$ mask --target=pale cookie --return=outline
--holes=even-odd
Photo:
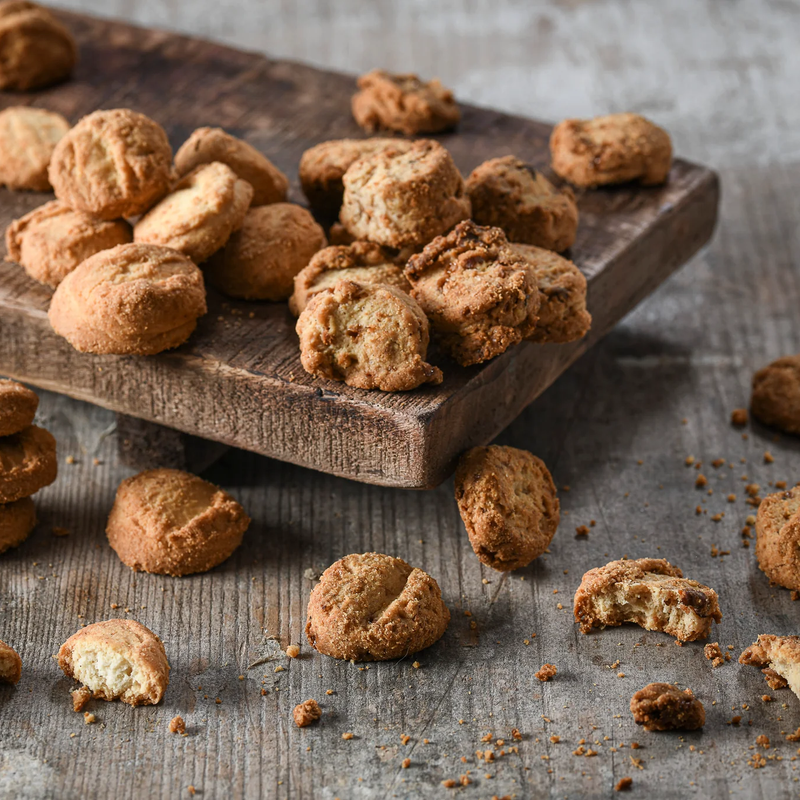
[[[16,381],[5,379],[0,379],[0,438],[17,433],[32,424],[39,404],[39,399],[36,393]]]
[[[408,294],[393,286],[341,280],[331,288],[318,294],[310,301],[298,319],[296,329],[300,340],[301,362],[306,371],[316,376],[342,381],[357,388],[387,391],[407,391],[426,383],[438,384],[443,380],[441,371],[425,361],[429,339],[428,320],[420,307]]]
[[[448,151],[436,141],[420,140],[409,146],[386,147],[377,153],[354,162],[343,176],[344,196],[339,219],[353,237],[396,248],[424,245],[470,215],[470,202],[465,192],[463,179]]]
[[[253,194],[251,185],[238,177],[230,167],[219,161],[201,165],[183,177],[164,198],[141,218],[134,227],[134,242],[161,245],[181,252],[197,264],[203,262],[225,245],[233,232],[241,228]]]
[[[552,476],[544,463],[529,452],[511,447],[490,446],[473,448],[460,457],[455,476],[455,497],[473,549],[481,562],[499,571],[509,571],[526,566],[547,550],[557,529],[560,518],[560,506]]]
[[[251,206],[260,206],[285,200],[289,184],[287,177],[260,152],[248,143],[227,133],[223,129],[203,127],[194,131],[186,142],[180,147],[175,156],[175,165],[180,175],[185,175],[200,165],[215,162],[221,162],[231,168],[239,178],[250,184],[253,190]]]
[[[471,173],[465,184],[472,206],[472,220],[481,225],[502,227],[510,242],[530,244],[558,252],[566,250],[574,244],[578,223],[578,209],[572,189],[558,190],[543,174],[514,156],[506,156],[485,161]]]
[[[48,167],[55,145],[69,131],[69,123],[59,114],[42,109],[23,106],[6,108],[0,114],[0,182],[13,190],[49,191]]]
[[[584,634],[594,627],[604,628],[631,622],[651,631],[662,631],[682,641],[692,641],[707,638],[713,621],[720,622],[722,617],[719,607],[717,593],[712,589],[695,581],[683,578],[681,570],[662,559],[642,558],[642,559],[614,561],[585,573],[574,598],[574,616]]]
[[[739,663],[754,666],[761,668],[767,682],[773,690],[788,686],[795,695],[800,699],[800,636],[778,636],[766,634],[758,635],[757,642],[745,649],[739,659]]]
[[[238,502],[218,487],[191,474],[173,469],[147,470],[120,483],[106,529],[109,543],[121,560],[135,571],[181,576],[210,570],[227,559],[239,545],[251,520]]]
[[[376,553],[347,555],[326,569],[309,598],[306,632],[310,644],[321,653],[339,659],[362,661],[381,661],[405,657],[433,645],[444,633],[450,620],[450,613],[442,600],[440,588],[431,576],[400,559]]]
[[[670,683],[651,683],[635,693],[630,702],[630,709],[636,723],[648,731],[687,730],[696,730],[704,726],[705,720],[705,710],[701,701],[696,698],[690,689],[681,690]]]
[[[446,236],[439,237],[425,247],[421,253],[410,258],[406,267],[406,275],[412,286],[412,296],[418,301],[438,336],[442,346],[460,365],[467,366],[486,361],[500,354],[532,333],[535,328],[540,299],[533,272],[527,260],[510,247],[501,229],[476,226],[471,220],[460,223]]]
[[[672,147],[670,138],[666,131],[639,115],[631,113],[617,113],[588,120],[568,119],[558,124],[551,133],[550,144],[553,170],[561,177],[579,187],[594,187],[637,180],[643,185],[663,184],[667,179],[672,163]]]
[[[101,251],[132,242],[133,236],[131,226],[124,220],[100,220],[80,211],[74,211],[61,201],[53,200],[39,207],[11,223],[6,232],[7,259],[21,264],[30,277],[39,282],[54,288],[83,261]]]
[[[25,497],[6,505],[0,504],[0,553],[20,545],[29,535],[33,530],[36,524],[36,515],[34,503],[30,497]]]
[[[0,504],[8,504],[30,496],[52,483],[57,478],[56,440],[49,432],[39,427],[31,425],[20,432],[0,439]]]
[[[421,133],[437,133],[455,127],[460,120],[460,112],[451,90],[444,87],[438,79],[425,82],[414,74],[393,74],[379,68],[359,77],[357,82],[359,90],[352,98],[352,113],[358,125],[369,132],[383,129],[413,135]]]
[[[294,277],[307,265],[314,254],[326,245],[325,233],[307,210],[297,205],[288,203],[274,203],[269,205],[252,208],[247,212],[241,229],[234,233],[225,247],[205,265],[205,273],[210,283],[223,293],[232,297],[254,300],[285,301],[291,296],[294,286]]]
[[[136,216],[146,211],[168,192],[172,177],[172,151],[166,134],[162,127],[144,115],[127,109],[98,110],[81,119],[56,145],[49,167],[49,178],[57,197],[70,207],[103,219]]]
[[[15,650],[0,639],[0,681],[13,684],[17,684],[21,677],[22,665],[21,658]]]
[[[196,265],[184,255],[165,247],[133,243],[119,246],[99,253],[83,262],[60,283],[53,296],[48,315],[53,329],[81,352],[148,355],[179,346],[186,340],[195,328],[197,319],[206,312],[205,289],[202,274]]]
[[[159,637],[147,628],[134,620],[114,619],[88,625],[69,638],[58,651],[58,664],[65,674],[86,686],[95,698],[109,701],[119,699],[132,706],[156,704],[160,702],[168,685],[170,669],[163,644]]]
[[[800,591],[800,487],[796,486],[790,489],[765,496],[759,506],[756,519],[756,554],[759,566],[771,582],[795,591]]]
[[[765,424],[793,434],[800,434],[800,354],[777,359],[754,374],[752,382],[751,411],[758,420]]]

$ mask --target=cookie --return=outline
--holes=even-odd
[[[140,215],[168,193],[172,177],[172,151],[166,134],[162,127],[144,115],[127,109],[98,110],[81,119],[56,145],[49,165],[49,178],[57,198],[72,208],[106,220]]]
[[[81,353],[149,355],[180,346],[196,328],[196,319],[206,313],[205,290],[202,274],[196,265],[185,256],[171,249],[155,245],[132,243],[100,252],[83,262],[60,283],[53,296],[48,314],[52,328]]]
[[[800,636],[778,636],[766,634],[758,635],[757,642],[745,649],[738,660],[740,664],[755,666],[761,668],[766,680],[772,689],[778,689],[788,686],[795,695],[800,699]]]
[[[180,175],[184,176],[200,165],[218,162],[225,164],[241,179],[249,184],[253,190],[251,205],[256,206],[285,201],[289,183],[287,177],[260,152],[248,143],[227,133],[223,129],[203,127],[194,131],[189,138],[179,149],[175,155],[175,165]]]
[[[702,702],[696,698],[690,689],[681,690],[670,683],[651,683],[635,693],[630,702],[630,709],[636,723],[648,731],[687,730],[696,730],[704,726],[705,720],[705,711]]]
[[[322,713],[317,701],[313,699],[309,699],[295,706],[293,710],[293,718],[297,727],[305,727],[320,719]]]
[[[293,314],[298,315],[304,310],[310,300],[322,291],[333,288],[338,281],[344,279],[366,284],[378,283],[393,286],[407,293],[411,288],[405,276],[403,268],[406,260],[396,252],[369,242],[355,242],[348,246],[332,246],[322,249],[313,256],[308,264],[294,277],[294,291],[289,301],[289,307]]]
[[[439,237],[425,247],[422,253],[410,257],[405,271],[412,288],[412,295],[419,303],[437,334],[442,347],[455,360],[464,366],[481,363],[499,355],[534,331],[540,302],[539,293],[528,261],[509,246],[502,229],[478,226],[470,220],[459,223],[448,235]]]
[[[448,151],[434,140],[419,140],[409,145],[392,146],[354,162],[343,175],[344,195],[339,219],[352,236],[394,248],[413,247],[426,244],[470,216],[471,206],[465,191],[463,179]]]
[[[460,122],[460,112],[451,91],[443,86],[438,79],[423,82],[416,74],[393,74],[379,68],[359,77],[357,83],[359,90],[352,98],[352,113],[358,125],[370,133],[381,129],[413,135],[421,133],[436,133],[451,129]]]
[[[333,287],[314,296],[299,317],[296,328],[300,340],[301,360],[304,369],[312,375],[337,380],[361,389],[379,389],[383,391],[407,391],[426,383],[438,384],[443,380],[441,371],[425,361],[429,339],[428,320],[419,305],[407,294],[398,288],[383,284],[371,284],[341,279]]]
[[[791,434],[800,434],[800,354],[777,359],[754,374],[752,382],[751,412],[757,419],[766,425],[777,428]]]
[[[42,109],[23,106],[7,108],[0,112],[0,182],[13,190],[49,191],[48,166],[55,146],[69,129],[69,123],[59,114]]]
[[[11,223],[6,232],[7,259],[21,264],[30,277],[39,282],[54,288],[83,261],[101,251],[132,242],[133,236],[131,226],[124,220],[99,220],[83,212],[73,210],[61,201],[55,200],[44,204]]]
[[[444,634],[450,620],[450,613],[443,601],[437,581],[421,570],[413,568],[401,559],[377,553],[349,554],[326,569],[309,597],[306,634],[311,645],[321,653],[335,658],[359,661],[381,661],[401,658],[431,646]]]
[[[717,593],[712,589],[695,581],[683,578],[682,571],[663,559],[644,558],[640,559],[614,561],[585,573],[574,598],[574,616],[584,634],[595,628],[618,626],[624,623],[634,623],[648,630],[665,632],[683,642],[707,638],[713,621],[721,622],[722,616],[719,607]]]
[[[669,135],[662,129],[640,115],[628,112],[597,117],[590,120],[568,119],[558,124],[552,131],[550,145],[553,170],[560,176],[576,186],[591,188],[603,185],[637,181],[644,186],[662,184],[667,180],[672,160],[672,147]]]
[[[455,497],[473,549],[480,561],[496,570],[505,572],[526,566],[547,550],[557,528],[560,518],[560,504],[551,474],[541,460],[525,450],[495,445],[473,448],[460,457],[455,476]]]
[[[140,473],[122,482],[117,491],[115,502],[109,517],[106,530],[110,545],[124,563],[136,571],[179,576],[208,571],[226,560],[239,546],[250,519],[239,504],[226,492],[194,475],[174,469],[155,469]]]
[[[69,638],[58,651],[58,664],[66,675],[85,685],[95,698],[109,701],[117,699],[132,706],[156,704],[160,702],[168,685],[170,669],[163,644],[159,637],[140,623],[127,619],[111,619],[86,626]]]
[[[21,677],[22,665],[21,659],[17,652],[10,646],[0,639],[0,681],[13,684],[17,684]]]
[[[20,545],[29,535],[33,530],[36,524],[36,515],[34,503],[30,497],[24,497],[16,501],[0,506],[0,553]]]
[[[138,243],[161,245],[181,252],[197,264],[204,262],[227,242],[233,232],[241,228],[253,194],[251,185],[238,177],[231,168],[219,161],[201,165],[183,177],[165,197],[139,220],[134,227],[134,241]]]
[[[756,520],[756,554],[759,566],[771,582],[795,591],[800,591],[800,485],[787,490],[765,496],[758,508]]]
[[[530,245],[514,243],[510,246],[530,263],[539,293],[538,319],[533,330],[526,338],[537,343],[565,343],[578,340],[584,337],[591,327],[592,318],[586,307],[587,283],[586,278],[574,263],[550,250]]]
[[[0,379],[0,438],[18,433],[32,424],[39,404],[39,399],[36,393],[16,381]]]
[[[543,174],[514,156],[506,156],[485,161],[471,173],[464,184],[472,206],[472,218],[477,224],[502,228],[510,242],[529,244],[559,252],[566,250],[574,244],[578,223],[578,209],[572,189],[558,190]]]
[[[9,504],[32,495],[53,482],[57,476],[56,441],[49,432],[39,427],[32,425],[17,433],[0,439],[0,504]]]
[[[24,0],[10,0],[0,4],[0,90],[28,91],[41,88],[64,80],[70,76],[77,60],[77,46],[72,35],[46,8]]]
[[[233,234],[225,247],[205,265],[205,273],[210,283],[220,291],[232,297],[254,300],[285,301],[291,296],[294,286],[294,277],[307,265],[314,254],[326,245],[325,233],[307,210],[297,205],[288,203],[275,203],[250,209],[247,213],[241,229]]]

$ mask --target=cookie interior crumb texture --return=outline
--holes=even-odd
[[[665,683],[651,683],[635,693],[630,701],[630,709],[636,723],[643,726],[647,731],[686,730],[695,730],[704,726],[705,720],[705,710],[702,702],[695,697],[690,689],[682,690],[671,684]]]
[[[739,659],[739,663],[754,666],[761,668],[771,688],[777,689],[787,685],[796,696],[800,699],[800,636],[779,636],[768,634],[763,634],[758,637],[758,641],[744,650]]]

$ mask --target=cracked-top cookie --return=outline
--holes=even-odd
[[[42,109],[24,106],[7,108],[0,112],[0,182],[13,190],[49,191],[48,167],[55,146],[69,129],[69,122],[59,114]]]
[[[773,583],[795,591],[800,591],[800,485],[787,490],[774,493],[764,497],[758,508],[756,520],[756,554],[760,568]]]
[[[630,709],[636,723],[648,731],[685,730],[695,730],[703,727],[705,720],[705,710],[701,701],[696,698],[689,688],[682,690],[672,684],[664,683],[651,683],[635,693],[630,702]]]

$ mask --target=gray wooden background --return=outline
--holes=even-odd
[[[800,726],[800,702],[787,690],[771,692],[757,670],[736,665],[736,656],[761,633],[797,633],[800,609],[784,590],[770,588],[739,533],[751,508],[744,503],[744,484],[800,480],[800,443],[752,424],[746,439],[728,423],[731,410],[747,403],[751,372],[774,357],[800,351],[800,102],[800,4],[787,0],[666,0],[656,3],[579,0],[466,2],[307,0],[272,2],[89,0],[58,5],[217,38],[239,46],[353,72],[379,65],[440,75],[463,99],[547,119],[620,110],[642,111],[672,131],[680,154],[718,167],[723,181],[722,218],[714,243],[631,315],[517,420],[498,440],[529,448],[547,462],[560,486],[564,517],[548,554],[528,568],[504,577],[480,566],[469,546],[452,497],[452,481],[427,494],[363,486],[233,451],[206,473],[240,499],[255,520],[238,554],[212,573],[178,580],[130,573],[107,547],[103,527],[118,482],[130,472],[118,464],[112,414],[53,395],[43,395],[40,420],[60,442],[61,478],[37,498],[41,523],[28,542],[0,560],[0,637],[18,646],[26,667],[17,689],[0,688],[0,798],[188,797],[190,784],[200,797],[369,798],[611,797],[620,777],[633,777],[633,797],[782,798],[800,794],[795,744],[782,735]],[[454,618],[444,640],[411,662],[353,666],[316,655],[301,634],[312,574],[346,553],[370,549],[402,556],[437,577]],[[631,627],[582,636],[572,622],[570,600],[584,570],[624,555],[666,557],[720,592],[724,620],[711,639],[733,647],[733,661],[713,671],[698,644],[677,648],[670,638]],[[89,727],[71,709],[67,682],[50,657],[81,624],[123,614],[137,619],[163,636],[174,672],[162,706],[138,709],[95,702],[98,723]],[[627,707],[632,692],[654,679],[689,685],[707,706],[707,727],[692,735],[649,734],[634,726]],[[291,721],[291,707],[311,696],[324,708],[321,724],[299,731]],[[494,763],[475,760],[486,733],[507,742]],[[714,495],[696,489],[687,455],[701,459]],[[167,734],[167,722],[178,712],[187,720],[188,738]],[[532,675],[546,661],[559,667],[554,681],[541,685]],[[278,652],[292,642],[302,644],[301,658],[290,662]],[[448,791],[439,782],[464,776],[472,783]],[[587,537],[575,538],[575,527],[597,521]],[[760,770],[748,764],[757,750],[767,758]],[[573,755],[582,739],[597,755]],[[755,747],[759,733],[769,736],[770,748]],[[68,528],[70,536],[54,538],[52,527]]]

